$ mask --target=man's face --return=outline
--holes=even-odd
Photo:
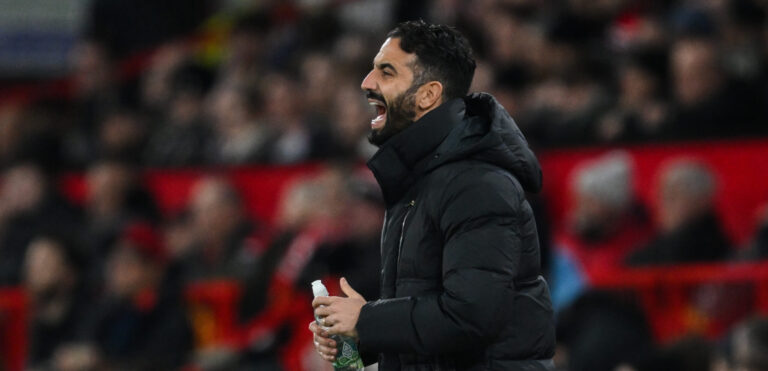
[[[45,238],[39,238],[32,241],[28,247],[24,264],[24,282],[26,287],[33,295],[38,296],[48,294],[60,287],[69,283],[72,275],[62,251],[62,247],[58,245],[58,242]]]
[[[150,264],[146,262],[136,250],[136,248],[129,246],[130,242],[121,241],[115,246],[115,250],[110,256],[108,262],[108,269],[106,273],[106,277],[108,290],[111,295],[122,298],[129,297],[148,285],[150,273]]]
[[[369,103],[377,109],[377,115],[371,122],[371,132],[368,139],[372,144],[380,146],[390,138],[405,129],[416,118],[416,109],[415,96],[419,86],[414,86],[414,74],[413,67],[416,61],[416,54],[407,53],[400,48],[400,38],[387,38],[373,62],[373,69],[362,82],[361,87],[366,93]]]

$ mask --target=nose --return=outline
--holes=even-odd
[[[365,91],[375,91],[376,89],[376,84],[373,74],[374,76],[374,71],[372,70],[363,80],[361,84],[361,89]]]

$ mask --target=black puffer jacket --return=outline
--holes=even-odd
[[[548,287],[539,274],[539,250],[534,218],[523,191],[537,192],[541,186],[541,171],[537,161],[513,120],[494,98],[486,94],[474,94],[465,98],[448,101],[384,144],[368,164],[381,186],[387,207],[382,238],[381,300],[368,302],[362,309],[357,326],[361,353],[378,354],[379,370],[553,370],[554,325]]]

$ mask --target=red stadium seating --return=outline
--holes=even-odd
[[[715,338],[721,336],[727,329],[746,316],[756,313],[768,314],[768,262],[756,263],[678,265],[652,268],[632,269],[599,273],[592,278],[592,284],[597,288],[630,293],[636,297],[649,319],[656,338],[661,341],[673,340],[689,332],[693,332]]]
[[[726,230],[736,243],[743,243],[755,232],[754,216],[759,207],[768,201],[768,140],[744,140],[740,141],[692,142],[646,145],[626,148],[634,160],[635,172],[635,187],[640,198],[653,210],[656,204],[655,183],[659,171],[668,161],[682,157],[700,160],[712,167],[716,174],[719,186],[716,203]],[[243,194],[246,206],[254,216],[268,222],[273,220],[283,186],[291,181],[316,171],[323,165],[312,164],[290,167],[261,167],[218,170],[214,173],[230,178]],[[568,183],[570,174],[582,162],[597,157],[615,148],[588,148],[578,149],[542,151],[539,155],[544,173],[544,197],[549,205],[552,222],[556,226],[562,221],[571,203]],[[160,208],[169,215],[183,209],[191,188],[198,179],[210,173],[199,170],[149,170],[145,177],[148,187],[155,195]],[[62,178],[62,187],[71,200],[79,203],[84,200],[87,191],[82,174],[70,174]]]
[[[26,326],[27,318],[27,304],[26,297],[23,290],[14,288],[0,288],[0,368],[7,371],[20,371],[24,369],[27,341],[27,330]]]
[[[236,311],[241,292],[239,285],[235,282],[225,281],[212,281],[192,284],[186,288],[185,296],[188,304],[188,312],[196,338],[195,341],[197,348],[204,348],[227,340],[236,334]]]

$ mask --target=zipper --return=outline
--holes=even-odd
[[[398,252],[396,270],[396,278],[399,274],[399,270],[402,253],[402,248],[405,230],[406,223],[415,203],[415,200],[411,200],[410,202],[406,204],[406,212],[403,218],[398,246]]]

